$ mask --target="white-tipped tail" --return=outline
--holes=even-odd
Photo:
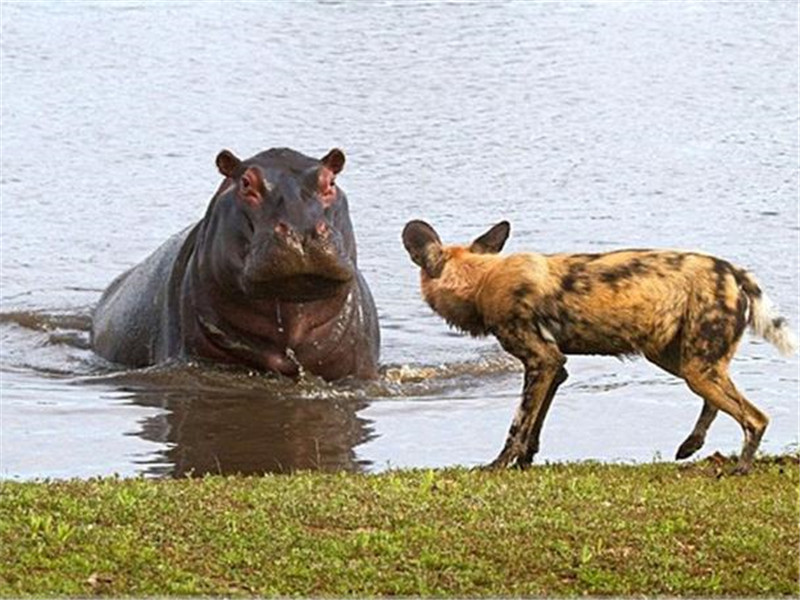
[[[754,295],[748,295],[751,302],[750,326],[752,331],[772,344],[784,355],[788,356],[794,354],[798,348],[798,341],[796,335],[791,331],[785,318],[780,316],[769,298],[763,292],[760,296]]]

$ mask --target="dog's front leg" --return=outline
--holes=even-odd
[[[503,448],[495,460],[488,465],[489,468],[501,468],[510,466],[527,467],[533,457],[529,447],[534,437],[538,442],[538,433],[546,410],[560,381],[556,382],[560,377],[563,366],[566,360],[555,344],[542,338],[537,331],[527,328],[522,332],[517,328],[510,330],[499,330],[496,334],[504,348],[523,362],[525,369],[522,397],[511,425]]]
[[[530,465],[535,455],[539,451],[541,430],[545,419],[555,394],[561,384],[567,380],[568,376],[567,370],[562,366],[554,378],[536,418],[530,435],[528,439],[524,458],[520,466],[524,467]]]

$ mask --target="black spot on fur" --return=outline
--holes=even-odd
[[[682,359],[682,345],[684,333],[684,323],[682,319],[681,322],[673,338],[663,347],[658,355],[654,357],[657,364],[674,375],[679,376],[680,366]]]
[[[600,279],[605,283],[614,284],[622,280],[629,279],[633,276],[633,272],[626,266],[604,272],[600,275]]]
[[[732,265],[728,262],[724,260],[716,258],[712,258],[713,262],[713,270],[720,276],[729,274],[733,274],[735,270]]]
[[[561,305],[559,305],[557,311],[557,315],[555,319],[558,323],[560,328],[568,327],[572,323],[573,319],[571,314]]]
[[[683,264],[686,259],[687,255],[685,254],[672,254],[665,258],[666,265],[675,270],[679,270],[682,268]]]
[[[647,347],[648,343],[650,342],[651,336],[649,333],[641,333],[636,335],[635,335],[633,340],[633,344],[636,349],[641,349]]]
[[[717,296],[715,300],[715,309],[721,313],[730,314],[735,314],[737,311],[737,309],[732,309],[728,307],[724,293],[724,287],[717,290]]]
[[[526,283],[523,283],[516,287],[513,292],[513,295],[516,300],[521,300],[531,296],[533,289],[531,285]]]
[[[512,308],[510,316],[511,320],[518,320],[524,318],[525,314],[529,312],[529,308],[521,303],[515,303]]]
[[[737,283],[745,292],[749,296],[754,299],[758,299],[762,296],[762,292],[758,285],[751,279],[746,270],[742,269],[734,269],[733,274]]]
[[[738,341],[742,335],[745,329],[747,324],[746,320],[748,303],[747,297],[740,290],[737,300],[734,329],[734,341]]]
[[[526,343],[525,338],[525,334],[531,330],[533,326],[532,316],[525,317],[514,313],[503,326],[501,330],[495,332],[495,336],[505,350],[523,362],[527,364],[533,353]]]
[[[772,324],[773,328],[778,329],[779,329],[785,326],[787,322],[785,318],[783,317],[778,317],[772,320]]]
[[[561,278],[561,288],[566,292],[570,292],[578,294],[586,294],[591,292],[592,286],[591,276],[586,272],[586,262],[573,262],[569,267],[567,273]]]
[[[699,330],[700,337],[702,338],[702,343],[696,345],[695,350],[704,360],[711,363],[715,363],[722,359],[728,352],[732,343],[731,334],[728,321],[721,317],[712,318],[705,319],[701,324]]]
[[[575,290],[576,277],[573,273],[569,273],[562,277],[561,284],[561,288],[565,291],[571,292]]]
[[[591,262],[603,257],[603,254],[595,253],[578,253],[576,254],[571,254],[570,257],[576,260],[583,262]]]
[[[622,281],[646,274],[650,271],[650,266],[640,259],[636,258],[625,264],[607,270],[600,274],[600,280],[612,286],[616,290],[618,285]]]
[[[715,294],[715,306],[720,312],[728,314],[735,314],[738,310],[729,308],[726,301],[727,297],[726,289],[729,277],[733,277],[734,281],[736,280],[735,274],[736,270],[729,262],[716,258],[712,258],[713,264],[713,270],[716,275]]]
[[[554,294],[541,297],[535,306],[531,319],[531,324],[538,323],[550,330],[552,334],[558,338],[564,322],[568,319],[567,312],[563,305],[562,300],[564,295],[564,291],[559,291]]]
[[[533,397],[533,389],[539,374],[539,370],[536,366],[526,366],[524,378],[523,395],[521,405],[520,407],[523,412],[529,412]]]

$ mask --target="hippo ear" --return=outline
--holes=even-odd
[[[233,153],[226,149],[218,154],[216,158],[216,164],[219,171],[224,177],[231,177],[241,163],[240,159],[236,157]]]
[[[487,232],[474,240],[469,249],[471,252],[479,254],[495,254],[500,252],[505,244],[510,232],[510,224],[506,221],[502,221],[494,226]]]
[[[338,174],[343,168],[345,161],[345,155],[339,148],[333,148],[320,160],[322,164],[329,168],[334,174]]]
[[[438,235],[430,225],[420,220],[412,220],[405,225],[402,236],[403,243],[413,262],[420,266],[430,278],[436,278],[440,276],[444,265],[444,259],[441,241]]]

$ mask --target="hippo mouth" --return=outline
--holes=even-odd
[[[354,266],[332,249],[314,245],[295,248],[283,245],[263,247],[247,257],[242,279],[243,287],[246,293],[253,297],[298,301],[307,301],[328,298],[338,295],[355,277]]]
[[[312,273],[304,273],[294,274],[276,273],[272,275],[249,281],[244,286],[246,294],[255,298],[273,298],[286,301],[303,302],[331,298],[341,294],[343,289],[349,285],[353,278],[353,273],[343,269],[337,272],[324,274]]]
[[[269,295],[284,300],[300,302],[325,299],[337,296],[344,286],[348,284],[352,277],[342,278],[335,278],[311,274],[280,277],[267,282],[260,282],[259,286],[269,286]]]

